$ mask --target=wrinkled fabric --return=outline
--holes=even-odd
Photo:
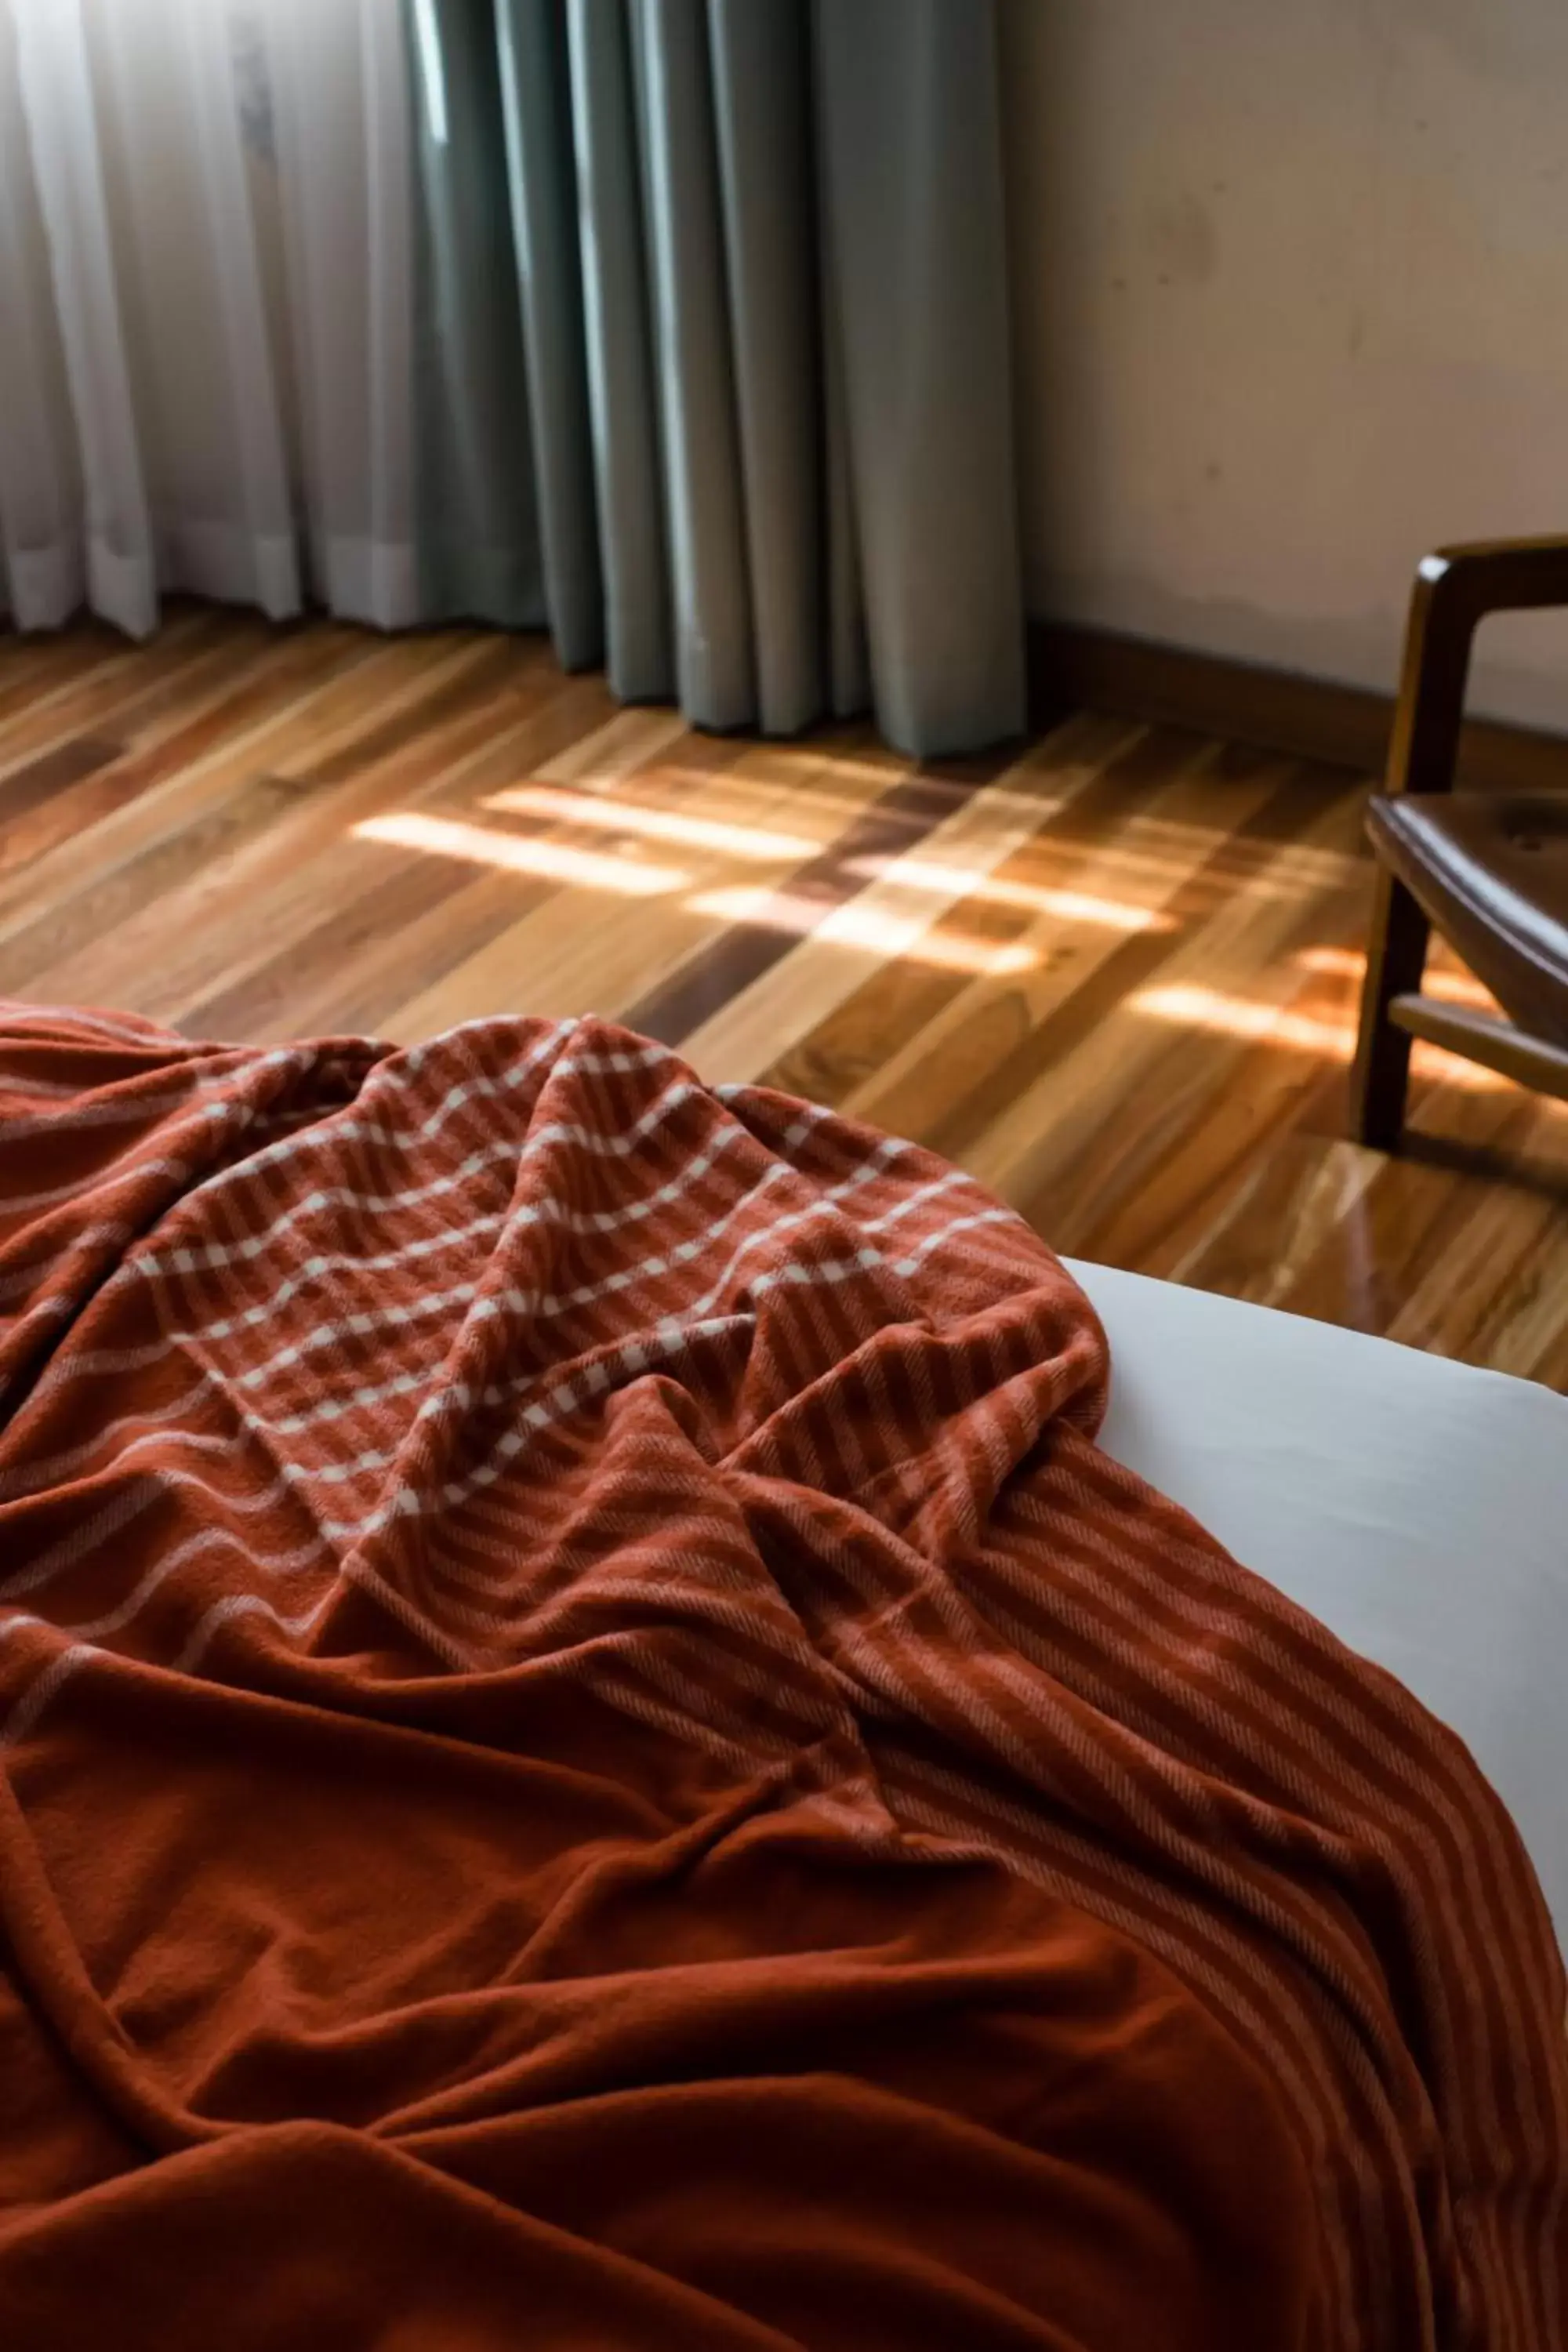
[[[671,1053],[600,1024],[479,1023],[407,1051],[350,1039],[270,1049],[192,1045],[129,1020],[12,1006],[0,1020],[0,2314],[8,2347],[1161,2347],[1561,2346],[1568,2135],[1562,1972],[1539,1895],[1505,1812],[1453,1737],[1094,1445],[1110,1367],[1083,1295],[1017,1217],[931,1156],[761,1089],[704,1087]]]

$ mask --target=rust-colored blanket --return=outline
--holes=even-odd
[[[1456,1740],[1094,1446],[1108,1365],[1093,1315],[1052,1256],[1012,1214],[932,1158],[767,1092],[703,1088],[671,1054],[600,1024],[479,1024],[409,1052],[348,1041],[268,1050],[193,1045],[132,1023],[11,1007],[0,1018],[0,2333],[10,2352],[602,2347],[1034,2347],[1093,2352],[1568,2345],[1568,2093],[1560,1963],[1511,1825]]]

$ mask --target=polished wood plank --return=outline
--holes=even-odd
[[[0,877],[26,866],[58,846],[68,866],[75,844],[107,845],[112,835],[103,821],[143,800],[154,817],[163,800],[158,788],[199,773],[203,754],[243,741],[248,723],[303,689],[338,662],[338,649],[311,636],[281,646],[260,637],[250,652],[220,643],[184,667],[170,696],[121,720],[121,734],[107,757],[82,763],[79,782],[32,803],[25,823],[10,810],[0,846]],[[97,738],[71,737],[49,756],[58,758]]]
[[[28,847],[9,868],[4,860],[11,829],[0,826],[0,941],[11,938],[44,915],[53,919],[153,843],[169,839],[259,772],[279,772],[293,743],[313,743],[363,725],[368,702],[405,677],[409,666],[404,647],[378,646],[374,639],[335,631],[318,636],[280,636],[266,656],[267,688],[261,709],[204,750],[103,813],[93,815],[43,850]],[[244,670],[245,656],[238,653],[233,666],[237,677]]]
[[[1180,793],[1186,761],[1209,757],[1213,749],[1194,740],[1155,743],[1119,724],[1082,719],[1052,734],[1035,757],[1047,794],[1034,834],[935,922],[932,940],[950,949],[964,937],[983,937],[993,951],[991,967],[908,956],[884,960],[843,1003],[836,1017],[805,1036],[776,1062],[748,1072],[895,1129],[902,1125],[925,1134],[1041,1017],[1089,977],[1124,933],[1098,918],[1119,913],[1132,925],[1161,920],[1149,903],[1167,880],[1162,820],[1148,814],[1149,793]],[[994,971],[994,950],[1023,950],[1021,971],[1003,982]]]
[[[0,628],[0,725],[18,709],[35,708],[59,688],[73,689],[96,668],[110,660],[122,660],[134,652],[121,634],[100,623],[79,623],[68,630],[25,638]]]
[[[56,664],[47,677],[39,677],[37,654],[26,641],[0,641],[0,774],[76,734],[124,734],[133,727],[136,714],[156,709],[171,684],[213,646],[237,648],[253,638],[260,625],[246,620],[233,622],[200,610],[174,616],[151,645],[138,646],[121,638],[107,649],[99,632],[88,640],[81,667]],[[6,666],[15,660],[15,677]]]
[[[487,683],[498,649],[481,639],[435,653],[422,646],[423,663],[390,691],[384,676],[360,677],[360,708],[354,721],[328,730],[318,757],[298,726],[257,746],[238,775],[210,767],[199,815],[183,806],[177,824],[165,822],[138,858],[115,869],[106,887],[129,894],[132,909],[109,929],[95,919],[105,893],[83,894],[70,902],[80,940],[37,975],[44,992],[67,1001],[124,1002],[127,988],[137,991],[153,1017],[176,1021],[215,978],[275,937],[279,901],[294,890],[310,858],[334,845],[346,827],[392,803],[490,721],[489,710],[464,688]],[[203,845],[190,854],[193,833]]]
[[[92,627],[35,642],[0,636],[0,990],[34,998],[116,1003],[203,1034],[248,1039],[363,1031],[406,1042],[450,1022],[503,1011],[631,1018],[679,1046],[706,1077],[781,1086],[928,1142],[995,1185],[1060,1249],[1362,1328],[1568,1388],[1568,1108],[1418,1040],[1405,1153],[1394,1160],[1348,1139],[1346,1096],[1373,877],[1361,833],[1366,781],[1348,770],[1178,726],[1085,709],[1003,757],[921,768],[847,725],[786,745],[693,735],[671,710],[618,709],[600,678],[563,677],[543,644],[454,628],[389,641],[333,623],[287,628],[189,606],[145,647]],[[1485,1018],[1487,994],[1438,947],[1424,984],[1432,1000]]]
[[[738,853],[697,844],[668,861],[645,856],[634,834],[619,888],[610,877],[575,891],[568,882],[433,988],[393,1010],[391,1034],[416,1037],[494,1009],[530,1010],[556,1018],[608,1011],[651,1034],[681,1026],[659,1010],[663,994],[678,975],[736,933],[746,943],[752,926],[721,910],[731,893],[780,890],[816,868],[822,842],[859,823],[866,801],[888,782],[882,772],[855,761],[841,771],[787,747],[748,746],[735,749],[730,783],[742,789],[741,803],[728,803],[737,833],[773,834],[787,816],[804,852],[757,863]],[[632,772],[622,796],[635,808],[639,772]],[[600,846],[569,845],[583,859],[600,859]],[[669,882],[644,890],[640,884],[668,875]],[[602,901],[591,919],[584,919],[595,898]]]

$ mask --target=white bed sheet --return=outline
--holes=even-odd
[[[1510,1811],[1533,1860],[1564,1949],[1568,1951],[1568,1402],[1536,1385],[1291,1315],[1077,1261],[1067,1261],[1100,1314],[1111,1346],[1113,1394],[1101,1441],[1110,1452],[1185,1507],[1238,1558],[1317,1616],[1351,1647],[1384,1665],[1463,1738]]]

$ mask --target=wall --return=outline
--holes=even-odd
[[[1352,683],[1393,685],[1408,580],[1418,555],[1445,540],[1568,528],[1568,8],[1563,0],[1001,0],[1029,609]],[[1473,700],[1491,714],[1568,729],[1568,617],[1530,615],[1486,625]]]

